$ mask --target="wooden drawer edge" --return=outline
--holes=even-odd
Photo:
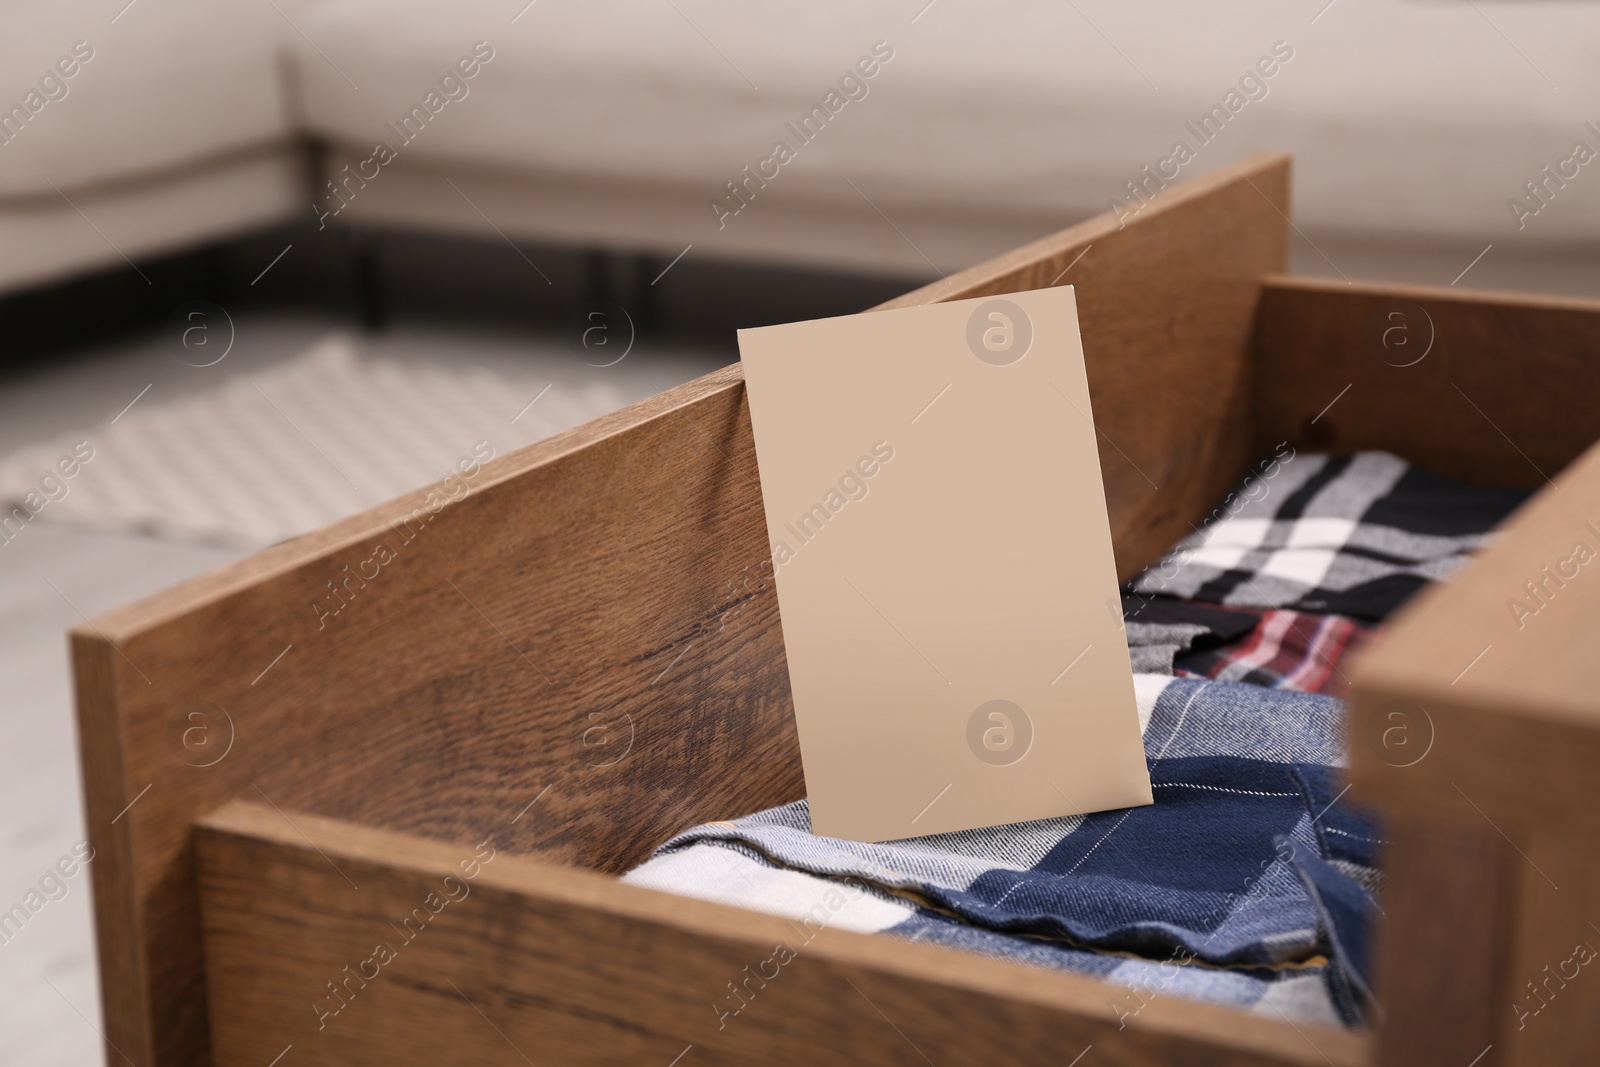
[[[197,833],[214,1062],[221,1064],[266,1062],[292,1043],[298,1063],[378,1063],[406,1053],[434,1062],[446,1033],[455,1051],[486,1062],[521,1062],[509,1044],[537,1062],[666,1062],[692,1044],[698,1062],[814,1063],[847,1045],[860,1062],[921,1062],[912,1047],[937,1051],[936,1063],[1055,1062],[1093,1044],[1098,1064],[1367,1064],[1371,1045],[1365,1035],[1282,1022],[1178,998],[1157,996],[1121,1030],[1109,987],[1097,981],[881,936],[823,929],[801,944],[788,920],[625,885],[603,875],[503,852],[481,862],[486,850],[236,801],[204,818]],[[753,984],[745,1011],[720,1017],[714,1004],[737,1005],[726,985],[750,979],[747,966],[780,976]],[[391,925],[432,892],[439,917],[425,930]],[[393,971],[376,961],[374,939],[394,947]],[[793,959],[774,964],[778,944],[793,946]],[[430,1018],[425,1031],[411,1032],[409,1019]],[[343,984],[348,1001],[329,992],[329,981]]]

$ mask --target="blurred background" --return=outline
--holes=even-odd
[[[85,840],[64,629],[101,611],[441,477],[474,448],[504,453],[734,361],[736,328],[856,311],[1097,213],[1136,214],[1173,184],[1263,149],[1295,154],[1293,273],[1600,297],[1600,7],[1584,0],[1232,0],[1223,4],[921,0],[740,4],[719,0],[12,0],[0,6],[0,707],[4,836],[0,852],[0,1025],[7,1064],[82,1064],[99,1059],[98,996],[87,873],[61,861]]]

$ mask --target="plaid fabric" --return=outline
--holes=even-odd
[[[1284,609],[1250,610],[1209,605],[1163,597],[1123,596],[1127,639],[1135,671],[1248,682],[1265,687],[1343,695],[1349,684],[1341,663],[1368,642],[1376,628],[1343,616],[1306,613]]]
[[[826,925],[888,932],[1091,974],[1148,994],[1163,991],[1328,1022],[1357,1023],[1366,997],[1365,944],[1373,903],[1375,830],[1367,820],[1336,802],[1341,705],[1335,699],[1235,683],[1141,675],[1137,687],[1156,805],[873,845],[814,836],[804,800],[737,820],[697,827],[665,843],[655,858],[625,877],[628,882],[788,915],[801,943]]]
[[[1174,674],[1174,658],[1183,652],[1208,650],[1224,646],[1248,635],[1255,626],[1256,617],[1242,611],[1162,597],[1141,597],[1124,594],[1122,600],[1125,633],[1135,673]]]
[[[1280,453],[1258,467],[1198,531],[1129,584],[1123,605],[1155,805],[876,845],[812,836],[805,801],[679,834],[625,881],[789,917],[797,952],[823,927],[895,934],[1100,977],[1127,993],[1107,995],[1124,1018],[1159,994],[1187,996],[1295,1019],[1357,1025],[1368,1002],[1368,939],[1378,886],[1375,827],[1339,800],[1341,702],[1309,691],[1341,689],[1340,660],[1370,637],[1370,627],[1421,586],[1452,573],[1527,493],[1465,487],[1378,452],[1342,457]],[[737,1014],[734,1001],[712,1009]]]
[[[1370,621],[1380,620],[1429,581],[1449,577],[1488,536],[1488,531],[1526,498],[1529,490],[1472,488],[1418,469],[1387,453],[1371,452],[1348,456],[1282,455],[1262,465],[1230,495],[1205,526],[1129,583],[1129,591],[1144,596],[1160,595],[1225,605],[1332,613]]]
[[[1311,614],[1282,609],[1270,609],[1253,618],[1258,621],[1246,638],[1218,648],[1188,652],[1175,656],[1175,674],[1231,681],[1240,681],[1271,688],[1342,696],[1348,691],[1349,679],[1340,665],[1369,641],[1376,629],[1344,616]]]

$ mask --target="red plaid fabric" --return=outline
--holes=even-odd
[[[1246,682],[1272,688],[1344,696],[1350,684],[1340,664],[1369,641],[1377,628],[1344,616],[1300,612],[1287,609],[1272,609],[1260,614],[1255,628],[1248,636],[1225,647],[1178,655],[1175,665],[1176,675]]]

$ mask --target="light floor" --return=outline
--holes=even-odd
[[[243,554],[234,550],[130,536],[91,533],[38,520],[9,543],[0,543],[0,863],[0,913],[19,903],[85,835],[65,630],[83,619],[211,569]],[[29,442],[106,422],[149,384],[143,401],[191,394],[298,354],[330,328],[349,328],[349,323],[308,316],[241,318],[236,348],[216,367],[197,369],[177,361],[164,337],[111,344],[88,359],[5,383],[0,392],[0,455]],[[100,1062],[99,1011],[88,871],[80,871],[61,888],[45,885],[56,896],[0,948],[0,1061],[11,1067],[76,1067]],[[601,373],[633,400],[709,372],[726,362],[724,354],[687,350],[649,351],[642,345],[615,367],[592,368],[577,360],[559,337],[540,342],[521,334],[451,328],[410,326],[356,337],[363,354],[464,366],[536,368],[560,384],[576,385]]]

